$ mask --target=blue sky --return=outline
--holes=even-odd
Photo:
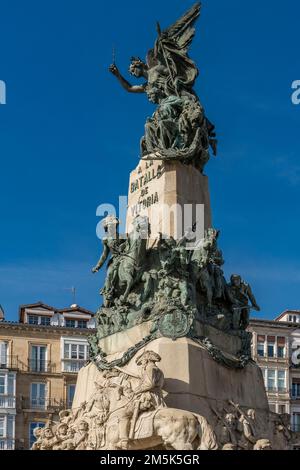
[[[100,254],[101,244],[96,235],[96,207],[103,202],[117,203],[118,196],[127,194],[129,173],[138,163],[139,141],[146,117],[154,110],[144,97],[126,94],[107,71],[112,55],[112,44],[116,46],[118,66],[126,72],[131,55],[144,56],[156,39],[155,24],[157,18],[165,28],[194,2],[179,0],[151,0],[151,8],[142,7],[140,0],[105,2],[98,0],[56,0],[32,1],[2,0],[0,6],[0,79],[7,83],[7,104],[0,107],[0,151],[1,163],[0,202],[0,301],[6,312],[6,319],[16,319],[19,304],[42,301],[61,308],[70,304],[72,300],[68,287],[77,286],[77,303],[94,310],[100,303],[99,292],[104,275],[92,276],[91,269]],[[299,41],[300,4],[298,0],[253,0],[247,3],[236,0],[205,0],[191,56],[196,60],[201,72],[196,88],[209,118],[216,124],[219,142],[219,156],[208,164],[206,171],[210,179],[214,225],[222,230],[221,244],[226,262],[226,275],[239,271],[252,285],[262,309],[261,317],[271,318],[287,308],[300,309],[300,262],[299,241],[300,219],[299,199],[300,191],[300,107],[291,104],[291,83],[300,78]]]

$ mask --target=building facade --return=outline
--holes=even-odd
[[[291,415],[291,429],[300,433],[300,311],[286,311],[273,321],[251,319],[249,330],[253,333],[252,349],[253,347],[253,357],[262,370],[265,382],[266,389],[271,410],[281,414],[287,413]]]
[[[87,338],[95,327],[94,313],[75,305],[67,309],[59,310],[42,303],[20,306],[18,323],[0,321],[0,450],[13,449],[29,449],[34,441],[33,429],[39,426],[43,427],[49,419],[56,418],[60,410],[71,408],[78,372],[88,361],[88,343]]]

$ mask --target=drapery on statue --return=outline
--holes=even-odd
[[[147,120],[145,127],[145,134],[141,141],[141,155],[143,159],[172,160],[179,160],[185,163],[192,163],[202,172],[209,158],[209,147],[211,147],[215,156],[217,152],[217,143],[214,125],[206,118],[204,110],[193,88],[199,72],[193,60],[187,54],[195,34],[194,24],[200,15],[201,4],[197,3],[184,15],[166,30],[162,31],[159,24],[157,24],[158,37],[153,49],[149,50],[145,64],[139,57],[133,57],[129,69],[130,74],[137,78],[142,78],[146,80],[142,85],[131,85],[121,74],[115,63],[109,67],[110,72],[115,75],[125,90],[132,93],[146,93],[149,100],[158,106],[152,117]]]

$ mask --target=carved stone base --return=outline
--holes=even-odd
[[[288,427],[288,417],[270,413],[261,372],[257,365],[251,362],[242,369],[235,369],[224,366],[214,360],[208,350],[189,339],[183,338],[176,341],[166,338],[160,338],[150,342],[138,351],[124,367],[111,367],[103,372],[93,363],[81,370],[79,374],[72,410],[61,411],[58,422],[49,422],[44,429],[37,428],[34,432],[37,440],[31,449],[36,450],[153,450],[159,448],[165,450],[264,450],[273,449],[286,450],[292,447],[295,437]],[[106,358],[110,362],[118,358],[120,351]]]
[[[163,371],[165,378],[164,389],[167,394],[165,399],[168,406],[190,411],[206,417],[209,421],[215,418],[211,407],[217,410],[223,406],[228,407],[228,399],[238,403],[241,407],[258,409],[261,413],[268,413],[269,409],[261,369],[255,364],[250,364],[243,370],[236,370],[223,367],[214,360],[205,349],[191,340],[184,338],[173,341],[167,338],[161,338],[150,343],[144,348],[140,350],[139,354],[146,350],[157,352],[163,358],[158,367]],[[90,364],[79,372],[76,390],[73,405],[76,408],[89,399],[94,392],[94,383],[98,381],[102,373],[97,368],[94,364]],[[124,372],[134,376],[138,375],[138,369],[133,358],[126,366],[120,369]],[[116,337],[115,352],[106,358],[109,362],[120,357],[123,352],[116,352],[118,341]],[[109,340],[113,342],[113,336]]]
[[[173,341],[167,338],[160,338],[151,342],[145,347],[139,351],[138,356],[146,351],[152,351],[162,357],[159,366],[164,375],[164,400],[168,408],[190,412],[205,419],[215,434],[219,449],[238,450],[249,450],[256,448],[288,449],[291,445],[292,436],[281,420],[283,418],[276,414],[270,413],[261,370],[255,363],[250,363],[243,369],[238,370],[226,367],[217,363],[205,349],[190,339],[184,338]],[[74,411],[81,407],[82,403],[90,401],[96,390],[96,384],[104,380],[105,373],[99,371],[95,364],[91,364],[80,371],[73,404]],[[139,369],[134,356],[126,366],[117,369],[132,378],[139,376]],[[107,356],[109,362],[119,358],[123,352],[117,347],[119,339],[115,338],[114,353]],[[233,432],[229,431],[226,419],[233,420]],[[113,338],[110,338],[112,348]],[[137,334],[137,330],[131,333]],[[238,440],[233,443],[234,438]]]

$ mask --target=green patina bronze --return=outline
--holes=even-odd
[[[201,5],[197,3],[175,23],[164,31],[157,25],[158,36],[153,49],[149,50],[147,54],[146,63],[137,57],[133,57],[129,69],[132,76],[145,80],[142,85],[131,85],[121,74],[115,63],[110,66],[110,71],[115,76],[126,91],[133,93],[146,93],[150,102],[158,105],[152,117],[148,118],[145,127],[145,134],[141,141],[141,155],[142,159],[178,160],[184,163],[192,164],[202,172],[210,157],[209,152],[210,146],[215,156],[217,151],[217,144],[214,125],[208,120],[198,97],[194,90],[194,85],[199,72],[193,60],[189,57],[188,52],[195,34],[195,23],[200,15]]]
[[[250,286],[237,275],[232,276],[230,282],[226,281],[222,268],[224,263],[223,255],[218,246],[220,232],[212,228],[207,230],[203,239],[196,241],[191,250],[190,243],[195,235],[192,228],[179,241],[161,236],[155,245],[149,248],[150,227],[146,217],[136,216],[132,232],[122,241],[118,234],[119,220],[109,215],[103,222],[106,236],[103,240],[103,250],[99,261],[93,270],[95,274],[107,263],[107,273],[105,283],[101,291],[104,305],[97,311],[97,334],[90,339],[91,358],[100,369],[123,365],[140,349],[150,341],[162,336],[174,339],[188,337],[199,343],[211,354],[213,358],[227,367],[243,367],[251,358],[250,348],[251,336],[246,331],[249,321],[249,313],[252,308],[259,310]],[[195,33],[194,25],[200,14],[201,4],[197,4],[163,33],[158,25],[158,35],[154,48],[147,53],[147,64],[135,57],[131,62],[130,73],[138,78],[144,78],[145,84],[133,86],[122,76],[114,63],[109,69],[128,92],[146,93],[149,100],[158,105],[153,116],[146,121],[145,134],[141,142],[141,158],[146,159],[157,159],[163,161],[156,174],[150,172],[147,178],[159,178],[164,174],[164,160],[177,160],[194,166],[202,172],[209,158],[209,146],[216,154],[216,143],[213,125],[207,119],[200,101],[193,88],[199,71],[187,54]],[[110,364],[105,359],[105,354],[99,346],[99,341],[108,336],[127,330],[145,322],[152,322],[152,329],[150,334],[124,354],[121,359]],[[234,358],[227,356],[205,336],[199,335],[199,325],[206,325],[233,338],[238,338],[241,347]],[[138,189],[132,184],[131,193]]]
[[[250,308],[259,309],[249,284],[245,283],[239,275],[232,275],[230,283],[226,281],[222,268],[224,262],[222,253],[218,246],[220,232],[214,229],[208,229],[203,239],[196,243],[193,249],[188,249],[191,237],[190,231],[179,241],[161,236],[154,248],[147,249],[148,225],[146,218],[137,217],[134,223],[134,230],[125,241],[120,241],[118,233],[118,220],[113,217],[107,217],[103,222],[108,236],[103,241],[103,252],[99,261],[93,272],[97,272],[109,257],[108,270],[104,287],[101,291],[104,299],[104,304],[97,313],[97,335],[90,339],[91,357],[99,365],[102,361],[103,355],[99,346],[99,341],[108,336],[131,328],[142,323],[151,321],[153,324],[151,340],[161,336],[176,339],[182,337],[189,337],[199,342],[199,338],[194,327],[196,322],[210,326],[229,335],[240,338],[242,346],[237,360],[226,359],[222,353],[215,348],[208,347],[209,343],[202,340],[202,344],[216,360],[238,367],[246,362],[245,358],[250,359],[250,351],[251,335],[245,331],[249,322]],[[146,345],[142,342],[132,348],[131,353]],[[125,354],[121,362],[128,359],[131,355]]]

